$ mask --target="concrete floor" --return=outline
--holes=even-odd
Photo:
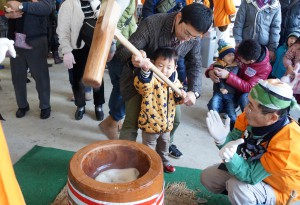
[[[20,119],[15,117],[15,113],[18,108],[16,102],[11,77],[8,58],[3,63],[6,69],[0,70],[1,85],[0,96],[0,112],[6,120],[2,124],[7,140],[13,164],[35,145],[50,147],[73,151],[76,151],[89,144],[99,140],[105,140],[107,139],[98,128],[99,122],[95,120],[94,111],[94,106],[92,101],[87,102],[86,109],[86,113],[83,119],[79,121],[74,120],[74,115],[76,108],[73,102],[67,100],[71,93],[71,88],[69,83],[67,70],[60,64],[49,68],[51,81],[51,99],[52,113],[50,118],[42,121],[39,117],[40,112],[39,103],[34,81],[30,76],[31,82],[27,84],[28,96],[28,101],[30,105],[30,111],[26,113],[25,117]],[[205,120],[207,109],[206,104],[211,96],[212,86],[212,82],[207,79],[203,79],[203,92],[202,97],[198,99],[196,105],[191,107],[182,106],[182,118],[181,123],[176,134],[174,142],[183,153],[183,158],[179,159],[171,159],[172,163],[177,166],[202,169],[214,163],[220,162],[217,149],[214,144],[207,131]],[[104,106],[105,117],[109,114],[107,105],[112,86],[111,85],[109,76],[107,71],[105,71],[104,79],[105,85],[105,97],[107,102]],[[49,63],[53,63],[53,59],[49,59]],[[138,141],[142,141],[139,135]]]

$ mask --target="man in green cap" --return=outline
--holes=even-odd
[[[281,204],[286,204],[292,191],[300,192],[300,128],[296,121],[290,118],[288,115],[291,108],[299,108],[293,96],[293,92],[290,86],[277,79],[270,79],[266,80],[260,80],[251,90],[248,97],[249,103],[245,108],[243,113],[238,116],[233,130],[229,132],[230,119],[226,119],[224,125],[218,113],[214,111],[209,111],[206,119],[209,132],[220,150],[218,155],[222,158],[223,163],[211,166],[205,169],[201,175],[201,183],[209,190],[214,193],[221,193],[228,194],[228,198],[232,205],[239,204],[266,204],[270,205]],[[299,201],[300,195],[294,199]]]

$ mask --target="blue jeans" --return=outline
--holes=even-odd
[[[249,93],[245,93],[241,94],[238,98],[238,105],[240,106],[242,113],[244,110],[244,109],[247,105],[249,103],[248,96]]]
[[[123,66],[123,64],[115,58],[114,58],[109,62],[107,64],[109,73],[112,85],[113,86],[109,101],[109,113],[112,118],[117,121],[118,121],[124,118],[125,114],[125,104],[121,96],[120,89],[120,77],[122,72]]]
[[[234,94],[223,94],[218,92],[214,92],[213,96],[207,105],[208,109],[210,110],[214,110],[218,112],[225,112],[229,116],[231,123],[233,125],[236,119],[235,105],[234,100]]]

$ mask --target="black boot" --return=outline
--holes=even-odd
[[[28,105],[24,108],[18,108],[17,113],[16,111],[16,116],[17,118],[21,118],[25,116],[26,112],[29,111],[30,107],[29,109],[29,105]]]
[[[95,106],[95,113],[97,121],[102,121],[104,119],[104,115],[102,107],[102,105],[98,105],[100,106]]]
[[[56,51],[53,53],[54,63],[56,64],[60,64],[64,61],[59,57],[58,51]]]
[[[82,119],[85,112],[85,107],[77,107],[77,109],[75,113],[75,119],[77,120],[81,120]]]

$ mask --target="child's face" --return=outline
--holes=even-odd
[[[162,57],[157,58],[154,62],[154,65],[167,77],[169,78],[176,69],[177,65],[176,67],[174,59],[169,59]]]
[[[290,38],[289,36],[287,43],[288,47],[292,46],[292,45],[296,42],[297,38],[298,37],[292,36]]]
[[[222,60],[228,64],[232,64],[235,58],[235,57],[234,53],[229,53],[225,55]]]

